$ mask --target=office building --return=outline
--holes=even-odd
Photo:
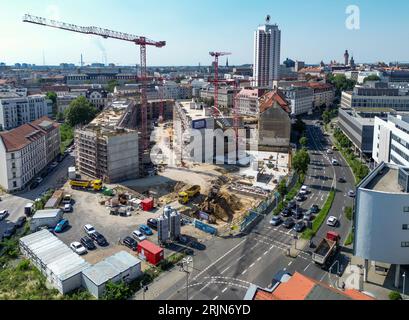
[[[396,265],[395,274],[395,287],[398,287],[401,279],[400,265],[409,265],[409,238],[408,234],[409,230],[408,218],[409,214],[409,167],[404,167],[382,162],[357,186],[357,191],[355,207],[354,232],[354,255],[365,260],[364,267],[364,281],[368,281],[368,271],[371,265],[378,263]]]
[[[288,86],[286,87],[279,87],[280,90],[284,95],[286,99],[290,104],[291,108],[291,115],[294,116],[299,116],[299,115],[311,113],[313,109],[314,93],[313,89],[305,87]]]
[[[272,87],[272,82],[279,79],[280,58],[281,48],[281,32],[276,24],[272,25],[270,23],[270,17],[267,17],[266,24],[258,27],[254,34],[254,55],[253,74],[254,86],[261,87]]]
[[[406,115],[389,115],[386,120],[376,117],[374,121],[374,129],[373,152],[372,157],[377,164],[384,162],[409,167],[409,117]]]

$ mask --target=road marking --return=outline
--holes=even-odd
[[[199,290],[200,291],[202,291],[209,286],[211,282],[208,283]]]
[[[325,274],[321,277],[320,282],[322,282],[323,280],[326,276],[326,274]]]
[[[247,269],[243,271],[242,274],[243,275],[247,273],[248,269]]]
[[[220,257],[214,262],[207,267],[197,275],[192,279],[195,280],[216,264],[219,262],[240,246],[245,242],[248,240],[246,239],[244,239],[238,244],[227,252],[222,256]]]
[[[285,234],[290,235],[292,230],[290,230]]]
[[[257,260],[258,263],[262,258],[263,257],[259,257]]]
[[[293,264],[293,261],[292,261],[287,265],[290,266]]]
[[[250,268],[254,267],[255,263],[252,263],[249,268]]]
[[[221,272],[222,275],[224,273],[231,268],[231,266],[228,267]]]
[[[217,300],[219,297],[220,296],[216,296],[213,300]]]
[[[284,268],[283,271],[286,271],[287,269],[288,268]]]
[[[310,264],[308,265],[307,266],[304,270],[304,272],[308,270],[307,269],[312,265]]]
[[[244,255],[243,255],[236,260],[239,261],[244,257],[246,256]]]
[[[222,290],[222,293],[226,292],[228,289],[228,287],[226,287],[226,288]]]
[[[267,252],[264,252],[263,256],[264,254],[264,256],[268,254],[268,251],[265,251]]]

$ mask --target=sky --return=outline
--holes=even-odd
[[[230,65],[253,64],[253,44],[254,32],[260,24],[264,23],[267,13],[271,16],[272,22],[277,23],[281,31],[281,60],[288,58],[313,64],[333,60],[341,61],[346,48],[354,57],[356,62],[409,61],[409,1],[404,0],[237,0],[50,0],[0,0],[0,61],[11,65],[17,62],[43,65],[43,56],[47,65],[57,65],[64,62],[79,64],[82,53],[85,63],[104,62],[105,56],[109,64],[132,65],[139,63],[139,49],[131,43],[116,40],[84,35],[22,22],[22,18],[25,13],[85,26],[97,26],[147,37],[154,40],[168,42],[165,48],[148,48],[147,64],[153,66],[188,65],[210,65],[212,60],[208,51],[223,51],[232,52],[229,61]],[[359,29],[348,29],[345,24],[349,16],[345,11],[350,4],[359,7]]]

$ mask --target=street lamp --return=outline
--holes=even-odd
[[[145,294],[149,289],[149,287],[148,286],[144,286],[143,289],[143,299],[145,302]]]
[[[185,272],[186,274],[186,299],[189,300],[189,278],[191,271],[192,273],[193,265],[193,261],[192,257],[187,257],[186,259],[185,257],[179,265],[181,269],[180,270],[181,272]]]
[[[404,297],[405,295],[405,288],[406,276],[406,272],[404,272],[402,276],[403,278],[403,293],[402,291]]]

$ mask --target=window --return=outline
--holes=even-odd
[[[407,224],[403,224],[402,226],[402,230],[409,230],[409,225]]]
[[[409,213],[409,207],[405,206],[403,210],[405,214],[406,213]]]
[[[15,158],[15,154],[13,153],[11,153],[11,159],[14,160]]]
[[[17,186],[17,182],[15,181],[13,181],[13,188],[16,188]]]

